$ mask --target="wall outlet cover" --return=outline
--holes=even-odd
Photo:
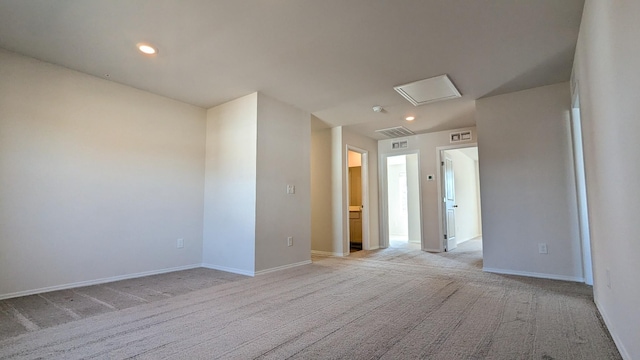
[[[542,254],[548,254],[548,250],[547,245],[546,243],[539,243],[538,245],[539,249],[539,253]]]

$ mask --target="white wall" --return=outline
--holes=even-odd
[[[311,225],[310,172],[310,114],[259,93],[258,97],[257,170],[256,229],[256,272],[278,267],[310,261],[311,239],[310,229]],[[286,194],[287,183],[295,186],[295,194]],[[293,236],[293,246],[287,247],[287,236]]]
[[[203,240],[203,263],[207,266],[238,273],[252,275],[255,270],[256,206],[257,111],[257,92],[210,109],[207,112],[205,182]]]
[[[568,83],[562,83],[478,100],[476,104],[481,187],[484,269],[490,271],[515,273],[579,281],[583,280],[577,213],[577,205],[570,128],[570,96]],[[548,254],[538,254],[538,243],[548,243]]]
[[[476,191],[477,195],[478,193],[477,202],[477,212],[476,210],[478,229],[478,234],[482,236],[482,218],[481,214],[482,202],[482,197],[480,187],[480,179],[479,175],[480,163],[479,165],[480,159],[479,159],[475,161]]]
[[[477,162],[466,155],[460,150],[455,149],[446,151],[450,156],[453,162],[454,176],[455,202],[458,207],[455,209],[456,219],[456,238],[458,243],[464,242],[480,235],[479,218],[479,194],[477,182]]]
[[[204,176],[205,110],[71,70],[0,50],[0,298],[118,277],[200,264],[202,255],[202,219]],[[177,238],[184,238],[184,249],[176,249]]]
[[[348,217],[344,216],[345,212],[342,210],[347,208],[348,204],[347,179],[348,177],[344,170],[345,158],[344,154],[343,127],[333,127],[331,131],[331,171],[329,179],[325,179],[331,181],[331,201],[332,227],[333,231],[332,236],[325,241],[329,242],[331,246],[329,253],[340,256],[348,254],[348,245],[344,243],[348,237]]]
[[[420,176],[421,186],[421,200],[423,235],[423,246],[426,251],[441,252],[443,243],[440,239],[440,229],[441,219],[438,213],[438,192],[437,181],[427,181],[427,175],[432,175],[436,176],[438,172],[439,162],[436,147],[450,146],[449,135],[453,131],[446,131],[422,134],[415,135],[400,139],[392,139],[380,140],[378,143],[378,152],[380,156],[401,154],[408,151],[419,151]],[[395,150],[391,148],[391,143],[397,140],[408,139],[408,148],[400,150]],[[475,127],[458,130],[470,130],[472,133],[472,143],[476,138]]]
[[[333,193],[332,172],[332,129],[323,129],[311,132],[311,152],[310,156],[311,176],[310,182],[311,194],[311,250],[326,253],[333,253],[334,246],[332,241],[334,234],[334,228],[332,206]]]
[[[408,154],[406,157],[407,201],[408,215],[408,240],[411,242],[420,242],[421,237],[420,228],[421,230],[420,221],[421,221],[420,214],[420,185],[418,180],[420,168],[419,167],[417,154]]]
[[[211,109],[207,113],[207,155],[204,221],[203,262],[208,267],[251,275],[271,269],[310,261],[310,172],[309,157],[310,115],[262,94],[254,93]],[[295,185],[295,194],[286,194],[287,184]],[[287,247],[287,236],[293,236],[293,246]]]
[[[640,232],[640,187],[637,180],[640,176],[640,143],[637,136],[640,132],[638,90],[640,86],[640,43],[637,39],[640,34],[640,23],[637,18],[640,11],[640,2],[633,0],[622,0],[613,2],[586,0],[576,54],[574,69],[579,88],[583,133],[586,179],[593,259],[595,300],[624,359],[640,359],[640,309],[637,304],[640,297],[640,260],[640,242],[637,237]]]

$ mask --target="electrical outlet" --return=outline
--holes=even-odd
[[[289,246],[289,247],[293,245],[293,237],[289,236],[288,238],[287,236],[287,246]]]
[[[538,245],[539,249],[539,253],[542,254],[548,254],[548,250],[547,245],[546,243],[539,243]]]
[[[287,185],[287,194],[295,194],[295,185]]]
[[[184,240],[182,238],[178,238],[180,239],[177,239],[176,247],[179,248],[183,248],[184,246]]]

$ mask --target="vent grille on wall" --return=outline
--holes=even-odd
[[[450,143],[463,142],[470,141],[472,140],[472,136],[471,131],[462,131],[458,132],[450,133]]]
[[[403,141],[392,142],[391,147],[393,149],[404,149],[408,148],[408,142],[407,140],[403,140]]]
[[[438,101],[462,97],[461,94],[452,82],[447,74],[438,76],[398,86],[394,87],[395,90],[415,106],[422,105]]]
[[[376,130],[374,131],[380,134],[384,135],[390,138],[394,138],[413,135],[415,134],[414,132],[402,126],[399,126],[395,127]]]

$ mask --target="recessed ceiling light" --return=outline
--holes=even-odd
[[[408,116],[404,119],[407,121],[411,121],[415,120],[415,117],[413,116]]]
[[[140,51],[145,54],[150,55],[154,55],[158,53],[157,49],[151,45],[146,43],[138,43],[137,46],[139,50]]]

